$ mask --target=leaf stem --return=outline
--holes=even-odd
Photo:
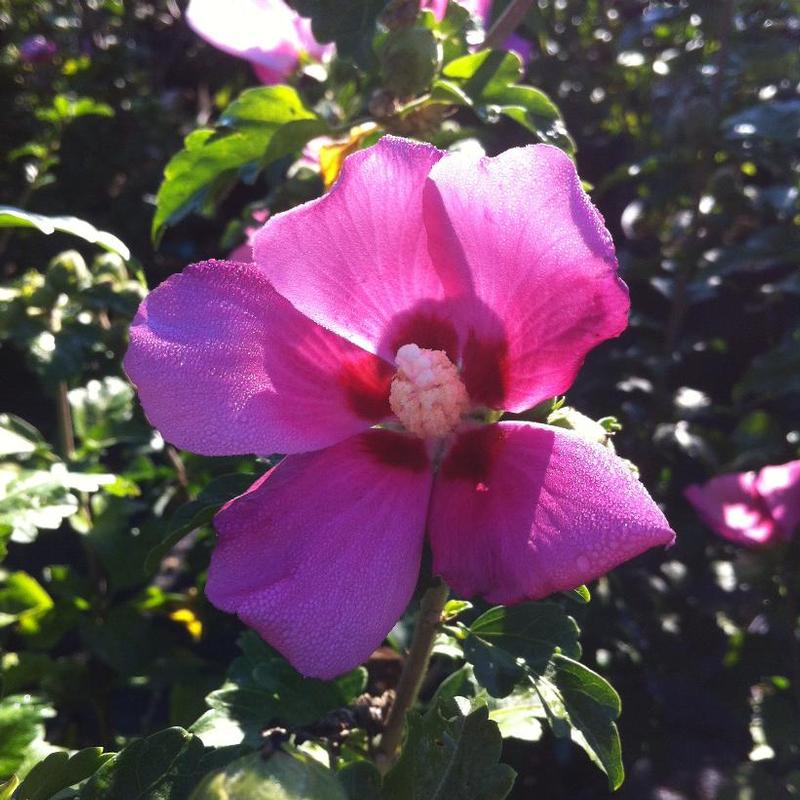
[[[533,0],[512,0],[488,32],[483,43],[484,48],[496,48],[501,47],[505,41],[517,28],[533,4]]]
[[[57,396],[56,400],[57,424],[61,454],[65,461],[69,461],[74,457],[75,451],[75,443],[71,411],[68,396],[68,387],[66,381],[59,381],[57,388]]]
[[[394,759],[403,734],[406,713],[416,701],[426,673],[443,609],[449,593],[449,587],[442,581],[437,579],[437,583],[431,586],[422,597],[411,645],[398,684],[394,701],[382,736],[378,746],[378,766],[383,770],[388,769]]]

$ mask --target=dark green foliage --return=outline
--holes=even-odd
[[[515,773],[509,766],[499,763],[502,741],[496,725],[488,719],[488,708],[480,706],[470,711],[469,702],[461,698],[460,702],[453,700],[435,704],[423,715],[411,714],[408,719],[408,732],[403,754],[385,780],[380,800],[446,800],[450,798],[467,797],[477,800],[501,800],[506,797],[514,781]]]

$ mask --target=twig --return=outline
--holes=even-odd
[[[65,461],[69,461],[74,457],[75,451],[75,443],[72,418],[68,397],[68,388],[65,381],[60,381],[57,386],[56,409],[59,440],[61,454]]]
[[[441,620],[441,615],[449,593],[449,588],[444,582],[440,581],[426,591],[421,601],[412,642],[398,684],[394,701],[382,736],[377,749],[379,768],[388,769],[394,758],[403,734],[406,713],[416,701],[426,673],[436,633]]]
[[[505,41],[517,28],[533,4],[533,0],[512,0],[488,32],[482,45],[487,48],[496,48],[501,47]]]

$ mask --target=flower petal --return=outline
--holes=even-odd
[[[316,453],[288,457],[244,494],[227,505],[214,520],[220,537],[211,562],[206,590],[210,601],[223,610],[234,612],[284,655],[302,674],[328,679],[363,662],[381,642],[403,612],[413,592],[418,575],[432,472],[422,441],[384,430],[373,430]]]
[[[800,521],[800,459],[785,464],[765,467],[759,472],[756,482],[756,489],[766,503],[773,519],[781,529],[784,538],[789,539],[794,535]]]
[[[684,495],[698,513],[701,518],[715,533],[733,542],[750,546],[761,546],[770,544],[780,535],[778,529],[757,489],[757,475],[753,472],[720,475],[701,485],[691,485],[685,489]]]
[[[574,165],[562,151],[544,144],[511,149],[494,158],[483,158],[465,152],[449,154],[433,167],[425,194],[425,215],[431,255],[441,273],[448,276],[448,285],[462,284],[464,292],[475,297],[468,320],[470,330],[461,332],[462,339],[473,340],[472,354],[464,354],[465,374],[472,370],[482,376],[471,393],[476,400],[512,411],[521,411],[568,389],[589,350],[604,340],[617,335],[627,326],[628,290],[617,275],[613,244],[600,216],[581,187]]]
[[[554,592],[575,587],[597,577],[655,545],[670,545],[675,537],[663,515],[639,481],[620,460],[608,450],[561,429],[531,423],[505,422],[464,432],[445,457],[433,491],[428,527],[434,559],[433,569],[462,596],[481,595],[491,602],[508,603],[544,597]]]
[[[255,265],[211,261],[194,265],[164,282],[144,300],[130,330],[130,345],[123,366],[136,387],[149,420],[172,444],[204,455],[259,454],[299,452],[328,446],[368,427],[389,414],[388,397],[391,372],[387,364],[308,320],[275,292]]]
[[[293,72],[297,65],[299,56],[304,48],[297,29],[298,15],[282,0],[191,0],[186,11],[186,20],[195,33],[215,47],[229,54],[249,60],[256,66],[260,66],[259,77],[264,83],[277,83]]]
[[[444,154],[429,145],[386,136],[374,146],[349,156],[336,183],[327,195],[271,218],[255,237],[254,252],[256,262],[278,291],[310,319],[392,362],[397,348],[389,333],[403,316],[415,311],[421,303],[444,299],[444,289],[429,256],[423,220],[422,191],[430,169]]]

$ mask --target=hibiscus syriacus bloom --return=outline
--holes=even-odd
[[[187,22],[199,36],[222,51],[249,61],[260,81],[268,85],[281,83],[296,70],[303,55],[323,61],[333,50],[333,45],[322,45],[312,35],[310,21],[300,16],[282,0],[190,0],[186,13]]]
[[[713,478],[703,485],[691,485],[685,491],[685,497],[694,507],[704,522],[717,534],[731,541],[753,547],[767,546],[791,539],[800,523],[800,460],[780,465],[767,466],[756,472],[732,473]]]
[[[271,218],[254,238],[254,265],[206,261],[168,279],[145,299],[134,321],[125,365],[151,422],[175,445],[205,455],[287,453],[287,457],[214,518],[219,537],[209,570],[207,594],[216,607],[236,613],[307,675],[329,678],[367,659],[404,611],[416,585],[425,535],[433,552],[433,570],[460,594],[508,604],[572,588],[657,545],[669,545],[675,538],[662,513],[624,463],[607,449],[563,429],[520,421],[491,422],[493,409],[520,412],[568,389],[590,348],[626,328],[628,291],[618,276],[612,242],[566,154],[546,144],[513,149],[491,159],[386,136],[377,145],[350,156],[329,194]]]

